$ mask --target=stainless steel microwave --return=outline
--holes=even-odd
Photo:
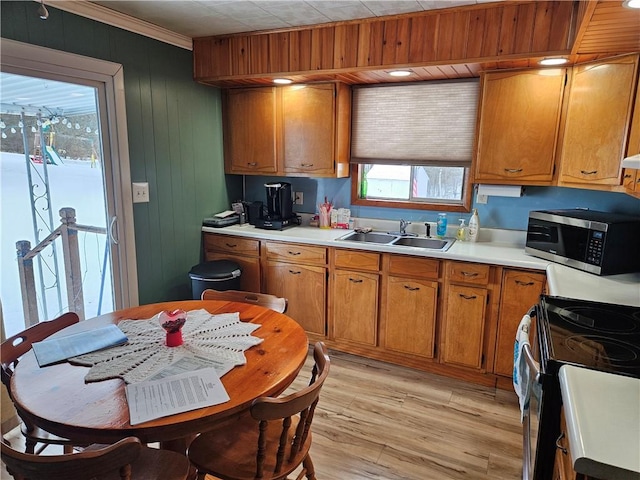
[[[640,218],[631,216],[581,209],[531,211],[529,215],[525,249],[526,253],[598,275],[606,275],[635,272],[640,271]]]

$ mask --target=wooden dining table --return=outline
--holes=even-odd
[[[91,318],[66,328],[56,335],[63,335],[94,329],[123,320],[147,320],[162,311],[180,309],[187,311],[204,309],[213,314],[239,312],[240,320],[261,325],[251,334],[264,340],[245,351],[246,364],[235,367],[220,379],[231,399],[227,402],[213,406],[161,418],[132,426],[129,420],[129,410],[125,393],[125,383],[121,378],[85,383],[85,377],[89,368],[64,362],[40,368],[32,351],[25,354],[16,368],[11,381],[15,404],[38,425],[52,433],[68,438],[79,444],[92,443],[112,443],[125,437],[135,436],[145,443],[160,442],[162,447],[184,453],[189,442],[196,434],[217,428],[248,412],[251,403],[258,397],[279,395],[292,383],[304,364],[308,351],[308,338],[300,325],[288,316],[263,307],[238,302],[193,300],[158,303],[129,308]]]

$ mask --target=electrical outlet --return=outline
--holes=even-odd
[[[488,199],[488,195],[478,194],[476,198],[476,203],[481,204],[487,204]]]
[[[134,182],[133,181],[132,186],[133,203],[144,203],[149,202],[149,187],[147,182],[142,183]]]
[[[303,205],[303,192],[294,192],[294,204],[297,205]]]

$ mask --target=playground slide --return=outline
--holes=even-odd
[[[63,164],[65,164],[64,163],[54,148],[50,146],[46,146],[46,150],[47,156],[52,164],[56,165]]]

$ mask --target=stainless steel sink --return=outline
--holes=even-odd
[[[352,232],[335,240],[363,243],[372,243],[386,245],[391,245],[401,247],[414,247],[442,251],[447,251],[455,241],[455,239],[439,239],[411,236],[403,236],[386,233],[376,232],[363,233],[359,232]]]
[[[337,239],[338,240],[350,241],[355,242],[373,243],[382,244],[389,244],[398,238],[397,236],[384,233],[372,232],[365,233],[357,232],[353,232]]]
[[[434,249],[441,250],[446,247],[451,245],[454,240],[452,239],[448,240],[434,239],[430,238],[410,237],[401,237],[393,242],[394,245],[398,245]]]

